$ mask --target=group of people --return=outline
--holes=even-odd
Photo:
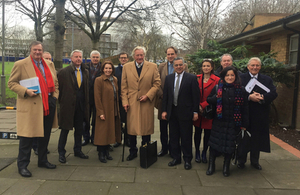
[[[224,154],[223,176],[229,176],[229,170],[230,162],[236,146],[235,141],[237,133],[242,130],[247,130],[252,133],[251,141],[250,160],[253,167],[260,169],[259,160],[259,151],[270,152],[268,128],[268,119],[269,105],[277,96],[276,89],[270,77],[260,74],[261,63],[259,58],[251,58],[247,66],[249,72],[241,74],[232,65],[232,56],[225,53],[221,58],[221,70],[214,73],[214,62],[210,59],[204,59],[202,63],[202,74],[197,76],[189,73],[183,58],[177,57],[177,49],[173,47],[166,48],[167,62],[157,65],[145,60],[146,49],[139,46],[133,49],[132,54],[134,61],[128,63],[129,57],[125,51],[118,55],[120,63],[116,69],[110,59],[100,64],[100,54],[97,50],[90,52],[91,62],[87,64],[82,64],[82,50],[73,50],[70,56],[71,60],[70,65],[56,72],[51,56],[46,59],[46,53],[41,42],[35,41],[30,45],[30,56],[15,63],[8,82],[9,89],[17,93],[17,133],[20,139],[18,159],[17,163],[19,174],[24,177],[31,177],[31,172],[26,168],[29,164],[32,146],[37,146],[38,166],[54,170],[56,166],[47,160],[48,146],[52,127],[59,127],[61,131],[58,143],[59,162],[66,163],[66,152],[65,148],[69,131],[74,129],[74,156],[87,160],[89,156],[82,152],[82,147],[91,142],[96,145],[100,162],[105,163],[113,158],[109,153],[111,145],[118,147],[122,143],[122,130],[125,135],[124,143],[130,147],[127,162],[137,158],[137,136],[142,136],[142,145],[149,143],[154,132],[154,107],[158,108],[158,117],[160,124],[160,138],[163,149],[156,155],[160,157],[169,153],[172,159],[167,166],[174,166],[181,163],[183,153],[184,166],[186,170],[193,168],[191,162],[193,158],[192,150],[193,124],[195,128],[194,138],[195,150],[195,162],[207,163],[207,152],[210,145],[207,175],[213,174],[215,170],[215,160],[218,155]],[[265,93],[255,91],[248,93],[244,88],[252,77],[256,79],[271,90]],[[40,92],[21,85],[20,81],[28,79],[38,77]],[[207,105],[215,105],[216,113],[213,120],[201,116]],[[247,153],[238,157],[238,167],[244,169],[247,157]],[[200,148],[202,129],[204,129],[204,141],[202,154]],[[57,100],[59,104],[59,114],[57,114]]]

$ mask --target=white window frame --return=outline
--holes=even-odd
[[[294,50],[293,51],[291,47],[292,45],[292,41],[294,38],[298,38],[296,40],[299,44],[299,39],[298,41],[299,37],[299,34],[294,34],[296,35],[292,35],[290,38],[289,51],[289,64],[292,65],[297,65],[297,62],[293,64],[291,64],[291,53],[292,53],[296,52],[298,55],[298,48]]]

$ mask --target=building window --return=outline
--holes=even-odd
[[[290,37],[290,44],[289,59],[289,64],[292,65],[296,65],[297,63],[298,47],[298,41],[299,35],[297,34],[298,35],[294,35]]]

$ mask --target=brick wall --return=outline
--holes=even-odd
[[[293,87],[289,88],[287,87],[283,84],[278,84],[277,89],[278,96],[275,100],[274,103],[278,113],[278,118],[279,122],[284,124],[287,125],[291,125],[292,114],[293,100]]]
[[[280,33],[273,34],[269,37],[271,37],[271,51],[279,52],[278,53],[276,59],[281,62],[285,63],[286,64],[288,63],[288,59],[289,41],[289,37],[288,33],[284,32],[282,32]]]

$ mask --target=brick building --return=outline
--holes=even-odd
[[[271,51],[277,52],[277,60],[286,64],[292,65],[296,70],[294,85],[292,88],[288,88],[284,85],[280,83],[277,87],[278,96],[274,103],[278,112],[279,121],[285,125],[291,126],[300,129],[300,103],[299,80],[300,60],[299,49],[300,45],[299,41],[300,27],[300,12],[295,14],[258,14],[253,17],[240,34],[233,36],[219,42],[227,46],[238,45],[251,45],[254,47],[250,50],[255,54],[253,55],[263,52],[267,53]]]

